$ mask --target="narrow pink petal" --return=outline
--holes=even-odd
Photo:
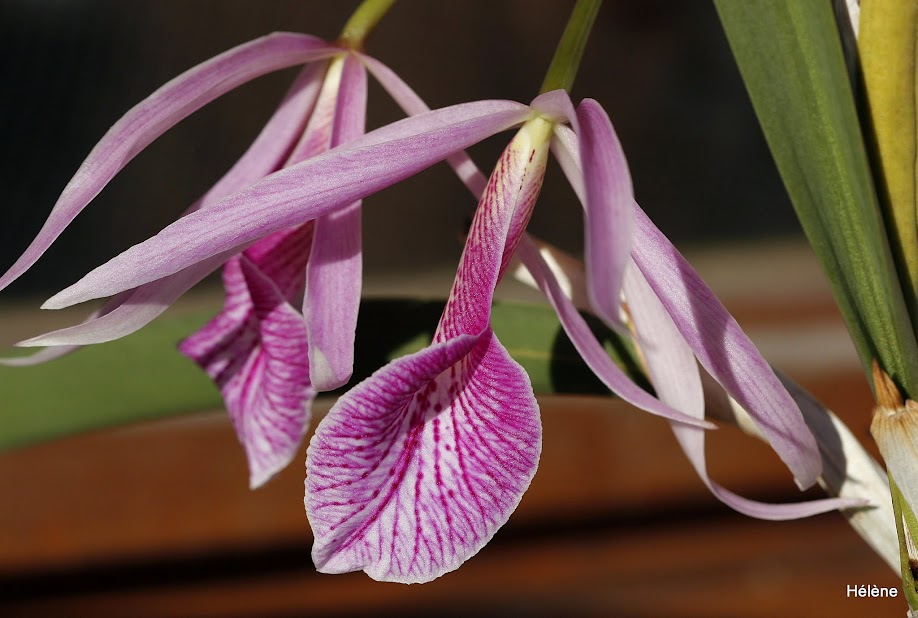
[[[58,330],[20,342],[19,346],[67,346],[68,353],[84,345],[111,341],[135,332],[163,313],[171,304],[202,279],[222,265],[229,255],[222,254],[193,265],[168,277],[148,283],[107,302],[103,310],[94,314],[81,324]],[[324,63],[306,67],[296,79],[279,106],[247,151],[219,181],[186,212],[191,212],[209,205],[247,186],[280,168],[304,128],[305,119],[314,107],[325,70]],[[65,353],[62,349],[59,355],[44,354],[33,357],[36,363],[56,358]]]
[[[431,111],[428,105],[416,94],[412,88],[387,66],[374,58],[361,54],[357,54],[360,59],[371,73],[407,115],[412,116]],[[461,181],[470,191],[476,200],[480,199],[486,187],[487,179],[465,152],[461,151],[447,158],[447,162],[453,169]]]
[[[357,54],[358,58],[383,87],[386,91],[408,116],[413,116],[431,111],[430,109],[408,84],[403,81],[396,73],[383,63],[372,57],[362,54]]]
[[[318,570],[332,574],[364,569],[373,579],[409,583],[427,582],[457,568],[490,540],[516,507],[535,473],[541,448],[541,423],[528,377],[488,329],[479,336],[462,335],[393,362],[343,396],[319,426],[307,452],[306,509],[316,540],[312,554]]]
[[[329,150],[331,146],[340,85],[341,68],[346,55],[329,62],[320,83],[320,90],[305,127],[295,145],[290,151],[286,160],[274,170],[286,168]]]
[[[576,309],[592,313],[586,291],[585,270],[583,263],[579,260],[531,234],[527,234],[529,241],[535,245],[545,264],[549,269],[565,297],[569,299]],[[540,287],[517,254],[515,258],[513,277],[536,290]]]
[[[306,270],[306,289],[302,311],[306,319],[310,344],[310,367],[312,384],[317,391],[333,390],[347,383],[353,371],[354,342],[362,285],[361,206],[359,201],[342,210],[319,218],[315,222],[315,237]],[[331,140],[332,147],[345,143],[364,134],[367,96],[367,77],[365,69],[356,56],[350,55],[345,58],[342,70]]]
[[[197,333],[183,342],[179,349],[199,364],[214,380],[220,389],[238,436],[245,449],[250,469],[250,486],[256,489],[293,459],[309,423],[309,408],[315,393],[309,381],[307,334],[304,321],[272,279],[246,256],[229,261],[224,271],[224,283],[227,290],[227,304],[223,312]]]
[[[231,250],[192,265],[176,273],[122,293],[106,302],[103,310],[94,314],[83,323],[37,336],[18,343],[19,346],[67,346],[73,351],[84,345],[102,343],[124,337],[144,327],[161,314],[182,295],[220,266],[236,252]],[[248,178],[257,172],[258,163],[248,166],[237,166],[191,208],[189,213],[207,204],[232,187],[240,188],[249,184]],[[259,148],[263,162],[272,160],[268,148]],[[274,147],[284,149],[280,140]],[[47,357],[50,361],[57,356]]]
[[[620,296],[624,270],[629,261],[633,223],[633,190],[630,174],[623,150],[606,113],[595,101],[586,98],[578,108],[580,148],[586,192],[585,211],[585,256],[588,290],[592,305],[597,314],[609,324],[618,324]]]
[[[794,475],[799,487],[806,488],[813,484],[820,474],[821,462],[814,437],[806,425],[797,406],[758,351],[736,322],[688,263],[639,207],[635,204],[635,235],[632,255],[635,262],[703,366],[750,415],[771,445]]]
[[[585,249],[588,283],[587,289],[594,311],[612,327],[620,327],[618,312],[622,273],[629,257],[633,222],[632,210],[633,194],[630,176],[623,151],[605,112],[593,101],[585,100],[579,109],[581,139],[575,131],[562,125],[556,125],[552,151],[585,209],[586,219]]]
[[[105,311],[93,315],[82,323],[31,338],[16,344],[20,346],[78,346],[102,343],[118,339],[137,331],[165,312],[168,307],[192,287],[222,265],[228,256],[222,254],[193,265],[168,277],[157,280],[121,294],[106,302]]]
[[[763,432],[766,438],[795,476],[797,484],[803,488],[812,485],[818,477],[821,466],[815,440],[803,421],[798,408],[752,343],[712,292],[664,235],[659,231],[635,202],[635,222],[632,257],[674,320],[681,333],[707,371],[747,410]],[[579,143],[575,135],[556,127],[553,151],[561,154],[562,168],[578,195],[585,195],[583,175],[577,164],[581,159],[572,146]]]
[[[647,365],[648,376],[661,401],[699,420],[704,418],[704,396],[698,364],[691,349],[685,342],[669,315],[654,293],[633,261],[629,259],[624,275],[624,290],[630,316],[636,330],[641,353]]]
[[[128,112],[109,130],[92,151],[63,191],[41,231],[19,259],[0,279],[0,289],[4,288],[29,268],[83,209],[132,158],[163,133],[184,118],[217,97],[250,80],[269,72],[341,52],[317,38],[299,34],[275,33],[231,49],[191,69],[163,86]]]
[[[514,102],[485,101],[458,105],[403,120],[334,150],[278,172],[206,209],[189,214],[167,227],[156,236],[132,248],[85,276],[81,281],[48,300],[43,308],[60,308],[95,298],[109,296],[171,274],[216,254],[243,248],[258,238],[335,211],[380,189],[395,183],[470,145],[520,122],[530,113],[527,107]]]
[[[353,370],[354,342],[362,285],[361,208],[358,202],[338,212],[319,218],[316,222],[316,235],[307,269],[307,284],[303,310],[309,327],[310,345],[310,366],[314,385],[318,391],[334,390],[349,381]]]
[[[310,64],[302,70],[272,115],[251,145],[232,167],[195,205],[195,209],[207,207],[282,168],[300,135],[304,132],[306,122],[315,107],[327,67],[327,62]]]
[[[596,339],[589,327],[560,287],[551,270],[545,262],[534,242],[527,236],[521,240],[518,251],[521,260],[555,310],[565,331],[584,361],[598,378],[612,391],[624,400],[646,411],[677,422],[708,429],[715,428],[712,424],[667,405],[640,388],[614,363]]]
[[[693,352],[683,338],[670,316],[636,266],[632,262],[626,272],[624,287],[636,330],[642,342],[641,348],[652,384],[662,401],[699,419],[704,418],[704,399],[702,384]],[[847,507],[863,505],[863,501],[841,498],[824,499],[784,504],[771,504],[744,498],[711,480],[706,469],[704,444],[705,431],[675,422],[672,427],[677,440],[701,479],[714,496],[735,510],[751,517],[773,520],[796,519]]]

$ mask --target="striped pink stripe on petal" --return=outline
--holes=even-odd
[[[219,387],[239,438],[245,449],[250,469],[250,486],[257,488],[291,461],[309,424],[309,408],[315,392],[309,381],[308,348],[305,321],[289,301],[302,293],[302,274],[312,234],[311,224],[283,234],[276,234],[225,264],[223,280],[227,295],[224,308],[214,319],[180,345],[180,351],[200,365]]]
[[[489,181],[473,221],[452,290],[432,344],[427,349],[389,364],[342,397],[320,424],[308,450],[305,504],[315,537],[313,557],[319,571],[335,573],[363,570],[374,579],[407,583],[426,582],[454,569],[480,550],[513,512],[535,473],[541,449],[541,425],[538,406],[527,374],[509,355],[489,327],[493,292],[525,227],[539,191],[546,164],[550,126],[538,118],[521,129],[505,151]]]

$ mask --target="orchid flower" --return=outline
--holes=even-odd
[[[307,452],[306,510],[315,536],[313,559],[319,571],[336,573],[362,569],[375,579],[410,583],[428,581],[456,568],[482,547],[515,509],[536,470],[541,449],[541,426],[538,407],[527,375],[502,346],[490,327],[490,312],[494,289],[507,267],[532,212],[544,175],[553,123],[539,114],[526,121],[504,152],[485,189],[472,224],[453,287],[430,347],[395,361],[344,395],[320,424]],[[542,112],[538,99],[532,109]]]
[[[181,344],[180,350],[199,364],[218,385],[249,461],[251,487],[259,486],[290,462],[309,424],[310,406],[316,392],[341,387],[351,376],[353,361],[353,344],[361,287],[360,199],[341,210],[273,232],[249,246],[208,258],[171,275],[119,293],[82,324],[28,339],[19,345],[52,346],[28,358],[0,359],[6,365],[28,365],[55,359],[88,344],[109,341],[134,332],[154,319],[182,294],[224,263],[223,280],[227,295],[223,312]],[[185,213],[200,211],[274,173],[363,134],[366,103],[367,67],[411,114],[426,108],[406,84],[385,65],[343,44],[331,44],[306,35],[278,33],[236,47],[192,69],[167,84],[129,111],[100,141],[63,192],[40,233],[20,259],[0,279],[0,290],[27,270],[86,205],[141,150],[181,119],[225,92],[263,73],[309,61],[252,145],[227,174]]]
[[[584,101],[576,112],[563,90],[540,96],[531,106],[505,101],[467,103],[412,116],[287,167],[191,213],[92,272],[44,304],[54,309],[147,285],[239,254],[285,230],[302,230],[322,217],[346,211],[355,201],[450,156],[496,132],[523,124],[486,186],[452,292],[431,347],[393,362],[343,396],[319,426],[309,449],[306,506],[315,534],[314,558],[320,570],[335,572],[363,569],[376,579],[425,582],[453,569],[480,549],[513,512],[536,469],[541,441],[538,409],[526,374],[500,344],[488,325],[492,293],[520,242],[522,259],[556,308],[563,325],[586,362],[614,392],[639,407],[676,423],[686,434],[683,444],[705,482],[700,432],[706,427],[695,385],[698,369],[683,351],[668,361],[667,352],[680,341],[748,412],[803,487],[812,484],[820,471],[819,451],[796,406],[768,366],[716,298],[635,203],[625,160],[607,115],[594,101]],[[585,206],[587,225],[587,279],[590,303],[609,324],[623,326],[619,311],[621,291],[652,315],[638,333],[660,399],[638,388],[607,356],[523,235],[543,178],[549,148],[553,151]],[[248,253],[238,263],[257,315],[269,317],[285,302],[269,268],[257,268],[261,253]],[[850,501],[826,500],[800,505],[747,505],[760,516],[797,517],[849,505]],[[276,345],[279,366],[296,361],[285,332],[263,332],[266,345]],[[721,499],[744,505],[709,484]],[[465,176],[469,185],[478,185],[473,174]],[[653,331],[663,324],[665,337]]]
[[[316,391],[336,388],[349,380],[353,361],[353,341],[361,288],[360,205],[358,200],[341,212],[272,234],[227,261],[222,274],[228,297],[223,311],[179,348],[201,366],[219,386],[249,463],[251,487],[259,486],[290,462],[309,424],[309,408]],[[363,133],[366,102],[366,70],[357,52],[307,36],[281,33],[259,39],[226,52],[180,75],[128,112],[96,146],[61,196],[39,236],[0,282],[1,289],[27,269],[76,215],[133,156],[176,122],[226,91],[268,71],[310,60],[252,146],[224,177],[187,211],[198,211],[276,171],[324,151]],[[83,324],[30,339],[22,344],[57,346],[32,357],[34,363],[64,355],[83,344],[107,341],[133,332],[163,312],[172,302],[226,260],[220,256],[117,296]],[[306,321],[293,306],[301,306]]]
[[[725,309],[635,203],[627,165],[608,116],[595,101],[585,100],[576,111],[564,90],[548,92],[528,106],[509,101],[482,101],[431,111],[383,65],[361,54],[297,35],[274,35],[223,54],[163,87],[113,127],[71,182],[36,241],[0,282],[1,287],[21,274],[125,163],[171,124],[244,79],[268,70],[311,59],[323,62],[306,69],[248,153],[196,206],[157,236],[126,251],[45,303],[47,309],[114,295],[101,312],[82,325],[30,340],[28,344],[72,346],[115,338],[142,326],[202,277],[223,264],[227,299],[223,312],[181,346],[219,383],[250,460],[252,485],[258,485],[290,460],[308,422],[308,405],[316,390],[337,386],[349,378],[360,275],[359,200],[446,158],[476,193],[484,187],[461,150],[499,131],[521,126],[484,189],[450,297],[430,347],[389,364],[341,398],[321,424],[309,448],[305,505],[315,533],[314,559],[320,570],[335,572],[363,569],[378,580],[427,581],[455,568],[483,547],[516,507],[536,470],[541,442],[539,411],[527,375],[504,349],[489,326],[492,294],[517,249],[586,362],[611,390],[638,407],[669,419],[696,470],[716,495],[738,509],[762,517],[797,517],[847,505],[850,501],[828,500],[798,505],[763,505],[733,495],[706,478],[703,449],[704,414],[696,358],[745,409],[804,488],[814,482],[821,466],[816,445],[792,399]],[[524,233],[552,150],[586,209],[586,295],[591,309],[615,329],[633,328],[658,396],[637,387],[606,355]],[[413,117],[362,136],[367,67]],[[282,42],[295,49],[271,60]],[[622,293],[632,310],[622,318]]]
[[[320,571],[336,573],[362,569],[375,579],[412,583],[427,581],[452,570],[481,549],[515,509],[536,470],[541,443],[538,409],[526,374],[500,344],[489,325],[492,294],[520,240],[540,189],[550,140],[569,164],[591,182],[584,196],[589,220],[607,232],[624,229],[613,241],[627,242],[628,215],[634,205],[624,158],[607,117],[595,102],[585,100],[576,116],[567,114],[583,137],[579,152],[562,150],[572,140],[553,115],[570,104],[562,93],[550,93],[532,103],[540,115],[527,121],[504,152],[481,198],[449,299],[430,347],[389,364],[341,398],[320,424],[307,452],[306,509],[316,538],[312,556]],[[704,468],[701,381],[692,351],[664,306],[681,290],[657,296],[632,259],[625,267],[615,265],[630,258],[608,244],[594,241],[591,299],[609,299],[618,306],[618,290],[609,289],[608,280],[616,281],[642,316],[641,340],[649,351],[651,377],[667,407],[623,380],[570,303],[528,239],[522,239],[521,257],[558,311],[563,325],[586,361],[620,395],[673,420],[674,431],[700,476],[716,496],[744,513],[775,519],[799,517],[834,509],[853,501],[830,499],[790,505],[767,505],[740,497],[710,481]],[[702,335],[700,357],[725,382],[724,360],[735,362],[733,369],[766,381],[764,387],[741,387],[735,392],[771,416],[759,424],[792,467],[819,470],[819,461],[811,462],[813,440],[792,400],[762,359],[686,263],[677,261],[683,275],[694,276],[690,299],[703,301],[714,316],[700,322],[721,323],[735,348],[725,360]],[[678,322],[689,335],[700,326],[690,318]],[[655,281],[666,280],[666,263],[662,269],[648,269]],[[782,424],[787,434],[776,433],[772,420]],[[637,222],[655,229],[644,217]],[[563,138],[551,140],[553,130]]]

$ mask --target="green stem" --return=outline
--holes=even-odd
[[[351,16],[343,28],[338,42],[346,47],[353,49],[362,49],[366,38],[372,31],[377,24],[393,5],[396,0],[364,0]]]
[[[570,91],[576,76],[586,43],[601,4],[601,0],[577,0],[548,70],[540,90],[540,94],[560,89]]]
[[[889,480],[895,521],[900,550],[900,562],[903,585],[903,591],[910,609],[915,610],[918,606],[918,594],[916,590],[914,577],[911,568],[911,558],[908,551],[909,544],[906,538],[917,538],[913,535],[918,533],[918,521],[899,490],[890,473]]]

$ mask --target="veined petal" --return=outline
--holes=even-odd
[[[632,212],[634,199],[632,183],[625,155],[607,114],[595,101],[586,98],[578,108],[580,148],[586,194],[585,209],[585,261],[587,273],[587,287],[593,309],[609,324],[618,324],[621,289],[624,272],[630,257],[633,222]]]
[[[275,33],[231,49],[191,69],[163,86],[128,112],[111,128],[95,147],[65,188],[40,232],[16,263],[0,279],[0,289],[4,288],[26,271],[44,252],[66,227],[127,163],[150,143],[182,119],[219,96],[248,81],[266,73],[338,53],[339,49],[311,36],[287,33]]]
[[[535,243],[527,236],[521,240],[518,250],[519,256],[539,288],[553,306],[565,331],[584,361],[601,381],[612,391],[624,400],[646,411],[674,421],[708,429],[716,427],[700,418],[694,417],[667,405],[640,388],[614,363],[592,333],[585,321],[559,286],[552,272],[541,256]]]
[[[351,143],[278,172],[206,209],[189,214],[167,227],[154,237],[133,247],[87,275],[76,284],[49,299],[43,308],[60,308],[94,298],[109,296],[171,274],[214,255],[243,248],[258,238],[335,211],[380,189],[395,183],[491,135],[519,123],[529,115],[529,107],[509,101],[484,101],[458,105],[409,118],[385,127]]]
[[[243,360],[246,354],[239,355],[233,348],[238,338],[243,350],[258,344],[258,327],[255,304],[249,285],[251,271],[257,270],[259,276],[255,282],[265,279],[271,283],[270,289],[276,291],[287,303],[301,295],[303,286],[302,274],[313,237],[313,223],[308,223],[301,227],[276,233],[253,246],[243,254],[228,261],[223,272],[223,280],[226,296],[223,310],[206,325],[182,342],[180,350],[207,369],[214,379],[229,364]],[[248,270],[243,269],[243,265],[247,265]]]
[[[339,277],[352,274],[327,256],[328,236],[333,241],[352,237],[334,220],[321,230],[322,224],[340,213],[334,213],[296,227],[279,230],[255,242],[241,256],[233,257],[224,268],[225,305],[223,311],[206,326],[183,342],[180,349],[198,362],[221,387],[225,402],[249,457],[252,488],[257,487],[289,462],[308,423],[308,417],[287,424],[297,432],[286,431],[279,441],[271,439],[264,428],[278,425],[277,415],[288,416],[298,408],[279,410],[270,403],[273,396],[307,411],[312,395],[326,384],[313,384],[310,359],[313,355],[310,323],[292,309],[291,303],[309,305],[307,264],[318,264],[315,269],[324,275],[323,266],[335,272],[328,275]],[[342,54],[330,62],[321,80],[308,121],[300,118],[301,138],[293,145],[293,139],[285,139],[284,159],[275,159],[275,169],[295,164],[327,150],[351,131],[363,132],[366,81],[364,68],[351,54]],[[356,291],[352,300],[353,308],[341,307],[341,299],[325,296],[318,314],[333,313],[339,317],[353,313],[350,336],[352,347],[359,295],[359,210],[356,253],[358,257]],[[281,329],[295,332],[292,350],[277,348],[278,341],[259,313],[259,302],[268,302],[277,314],[274,320]],[[251,279],[257,275],[270,284],[266,289],[277,296],[258,299]],[[289,374],[294,383],[284,391],[269,375],[280,376]],[[262,419],[255,434],[246,429]],[[274,361],[273,365],[260,362],[264,356]]]
[[[307,331],[301,315],[289,304],[286,294],[275,285],[275,280],[244,255],[229,262],[224,270],[224,284],[227,290],[227,304],[223,311],[207,325],[180,345],[181,351],[198,363],[219,386],[238,436],[245,449],[250,469],[250,487],[257,488],[289,463],[294,456],[309,423],[309,408],[315,393],[309,382]],[[292,240],[304,233],[298,229],[283,240]],[[271,262],[268,266],[272,268],[297,269]],[[293,260],[300,251],[289,251]]]
[[[536,470],[541,447],[541,425],[528,377],[488,329],[479,336],[462,335],[393,362],[341,398],[320,425],[307,451],[306,509],[316,540],[312,556],[320,572],[338,573],[362,569],[376,580],[412,583],[429,581],[455,569],[480,550],[515,509]]]
[[[632,261],[626,272],[624,282],[625,293],[650,379],[661,401],[699,419],[703,419],[705,409],[703,388],[694,354],[680,333],[669,314]],[[705,432],[695,427],[673,422],[672,428],[677,440],[701,479],[714,496],[738,512],[761,519],[780,520],[801,518],[846,507],[863,505],[863,501],[840,498],[821,499],[789,504],[770,504],[745,498],[712,481],[707,473],[704,448]]]
[[[522,127],[503,154],[479,204],[447,305],[430,347],[390,364],[344,396],[320,425],[307,453],[306,509],[316,538],[312,557],[320,571],[341,572],[362,569],[375,579],[410,583],[428,581],[454,569],[480,549],[516,508],[536,469],[541,448],[541,429],[537,406],[526,371],[513,361],[490,329],[490,309],[493,291],[515,247],[541,186],[547,155],[550,124],[535,118]]]
[[[313,387],[320,391],[332,390],[346,383],[353,372],[354,342],[362,285],[361,206],[359,200],[338,212],[315,219],[315,236],[306,270],[306,288],[303,305],[310,341],[309,362]],[[348,55],[343,62],[330,146],[337,146],[364,134],[367,92],[367,78],[365,69],[356,56]]]
[[[815,440],[805,423],[797,406],[758,351],[736,322],[689,264],[635,203],[635,235],[632,253],[633,259],[702,365],[751,416],[779,456],[794,474],[797,483],[802,489],[811,486],[820,474],[821,462]]]
[[[541,188],[547,162],[549,126],[544,120],[534,119],[520,130],[505,150],[490,178],[471,225],[453,287],[434,337],[437,342],[462,334],[475,334],[483,332],[489,323],[494,289],[509,264],[528,221]]]

